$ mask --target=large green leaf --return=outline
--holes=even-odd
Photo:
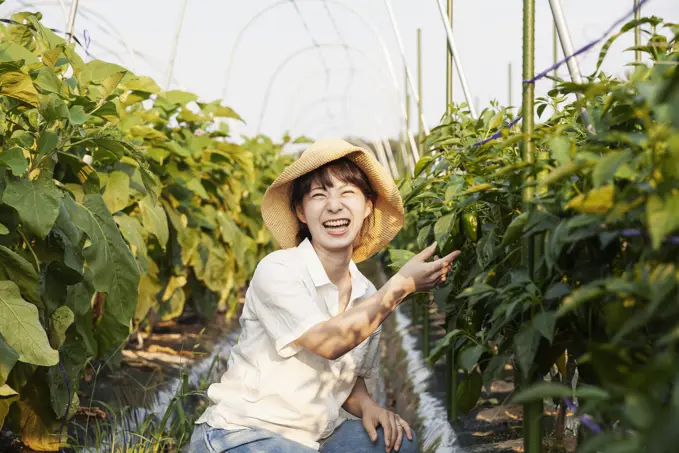
[[[39,289],[38,275],[33,265],[21,256],[4,246],[0,246],[0,280],[9,280],[13,282],[18,286],[23,297],[27,300],[39,306],[41,305]]]
[[[153,202],[150,197],[146,197],[139,202],[139,205],[142,216],[142,224],[147,231],[155,236],[163,249],[165,248],[169,237],[169,230],[167,216],[162,206],[162,205]]]
[[[24,300],[21,296],[18,286],[10,281],[0,281],[0,333],[10,347],[18,353],[20,361],[37,365],[48,366],[56,364],[60,358],[57,351],[51,348],[45,331],[39,320],[38,309],[32,304]]]
[[[2,201],[17,210],[24,225],[40,238],[45,238],[57,219],[60,202],[63,192],[58,189],[52,179],[51,171],[43,169],[38,177],[32,181],[22,178],[8,178]]]
[[[137,299],[137,292],[140,274],[133,255],[124,240],[104,202],[103,198],[99,195],[90,194],[85,196],[82,204],[77,203],[69,197],[64,197],[64,205],[75,225],[86,233],[92,243],[83,251],[88,267],[92,271],[94,288],[100,292],[106,293],[106,302],[104,306],[104,314],[110,316],[123,326],[127,327],[132,317]]]
[[[24,174],[28,168],[28,162],[21,147],[13,147],[11,148],[3,148],[0,152],[0,165],[9,168],[15,176],[20,176]]]

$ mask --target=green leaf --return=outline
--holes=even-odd
[[[5,384],[10,373],[19,358],[19,354],[7,344],[1,334],[0,336],[0,386]]]
[[[7,235],[9,232],[8,228],[4,225],[5,224],[0,223],[0,235]]]
[[[432,350],[429,357],[427,359],[430,367],[432,367],[443,355],[446,351],[452,347],[457,337],[464,333],[461,329],[454,329],[446,334],[442,339],[438,341]]]
[[[123,82],[122,87],[128,90],[139,91],[147,93],[156,94],[161,91],[160,87],[156,84],[154,80],[149,77],[139,76]]]
[[[501,242],[500,247],[505,247],[520,238],[523,233],[523,229],[527,223],[529,216],[529,212],[524,212],[513,218],[507,229],[504,234],[503,238]]]
[[[108,178],[103,196],[104,201],[107,207],[112,214],[122,210],[128,206],[130,194],[130,178],[125,172],[119,171],[114,171],[108,174]]]
[[[421,157],[416,164],[414,171],[414,176],[417,177],[422,173],[422,171],[426,169],[433,160],[433,158],[430,154],[425,156]]]
[[[59,360],[59,353],[51,348],[45,331],[40,323],[36,306],[24,300],[21,296],[18,286],[10,281],[0,281],[0,333],[10,347],[19,354],[18,360],[22,362],[45,366],[55,365]]]
[[[615,187],[611,184],[593,189],[586,193],[579,194],[573,198],[566,204],[565,209],[572,209],[582,213],[593,214],[600,214],[607,213],[613,207],[614,201]]]
[[[575,310],[584,304],[592,300],[596,299],[604,294],[604,290],[596,285],[584,286],[579,288],[572,293],[572,295],[565,297],[557,313],[557,317],[561,317]]]
[[[58,350],[64,342],[66,337],[66,332],[68,328],[74,321],[74,313],[66,306],[60,306],[54,311],[50,317],[50,328],[49,333],[50,342],[53,348]]]
[[[10,169],[14,176],[22,176],[29,167],[28,162],[21,147],[13,147],[8,149],[4,149],[0,151],[0,166],[6,167]]]
[[[106,332],[102,326],[101,333],[108,336],[103,339],[107,342],[113,343],[117,340],[122,341],[127,334],[122,333],[127,330],[135,309],[140,275],[135,259],[120,233],[101,196],[93,194],[84,196],[82,204],[77,203],[69,197],[64,197],[64,205],[75,225],[87,234],[92,244],[83,251],[88,267],[92,271],[94,288],[98,291],[106,294],[102,324],[116,330]],[[112,344],[104,344],[104,350]]]
[[[496,380],[501,378],[504,370],[504,367],[508,360],[509,356],[503,354],[499,354],[491,358],[483,373],[483,381],[485,388],[490,389],[492,382]]]
[[[169,230],[167,216],[163,207],[159,204],[153,202],[149,197],[146,197],[139,202],[142,218],[142,223],[145,229],[155,236],[163,249],[165,249],[169,236]]]
[[[44,92],[48,92],[58,94],[60,93],[62,88],[62,84],[52,68],[44,67],[37,71],[37,75],[33,81],[34,85]]]
[[[672,193],[663,198],[657,195],[650,196],[646,205],[646,222],[650,232],[653,248],[657,250],[660,246],[666,236],[679,228],[679,193]]]
[[[43,169],[37,179],[32,181],[22,178],[8,178],[2,201],[17,210],[22,221],[28,229],[43,240],[52,227],[58,215],[60,202],[63,194],[56,186],[53,181],[51,171]]]
[[[7,96],[36,107],[38,106],[38,94],[29,75],[22,72],[20,68],[11,63],[0,63],[0,96]]]
[[[38,140],[37,148],[39,159],[50,154],[56,149],[58,142],[58,135],[54,131],[50,130],[45,130],[40,136]]]
[[[192,101],[197,100],[198,96],[192,93],[187,92],[178,90],[174,90],[163,93],[163,97],[171,103],[182,105],[182,106]]]
[[[26,65],[40,64],[40,61],[36,55],[25,47],[9,41],[0,42],[0,62],[17,62],[20,60],[24,60]]]
[[[71,124],[76,125],[80,125],[85,123],[90,117],[90,115],[86,113],[83,106],[79,105],[72,105],[69,109],[69,116]]]
[[[467,413],[475,407],[482,390],[483,383],[482,378],[478,371],[475,371],[465,376],[456,391],[456,403],[459,410],[464,413]]]
[[[528,325],[524,325],[520,331],[520,332],[515,335],[514,340],[515,353],[520,369],[525,378],[529,376],[533,366],[534,360],[539,344],[541,335],[539,331]]]
[[[612,182],[618,168],[624,163],[630,159],[633,155],[631,151],[615,151],[608,154],[600,160],[595,167],[592,174],[593,181],[596,187]]]
[[[543,337],[547,339],[550,343],[553,341],[554,331],[555,326],[557,317],[555,312],[542,312],[533,317],[533,327],[542,334]]]
[[[434,226],[434,233],[436,242],[442,246],[445,244],[448,238],[452,234],[457,234],[457,228],[454,228],[457,218],[456,213],[450,213],[439,218],[436,222]]]
[[[398,270],[406,264],[410,259],[416,255],[414,252],[407,250],[391,249],[390,247],[389,252],[390,262],[389,267],[394,270]]]
[[[49,95],[40,97],[40,104],[39,111],[47,122],[53,122],[61,120],[66,120],[70,119],[70,115],[67,104],[58,95],[50,94]]]
[[[593,401],[603,401],[609,399],[611,396],[607,391],[593,386],[581,385],[574,390],[569,386],[553,382],[539,382],[529,386],[528,388],[517,391],[511,399],[512,404],[522,404],[537,401],[541,401],[547,398],[581,398]]]
[[[480,345],[474,345],[464,348],[460,353],[459,365],[469,373],[477,363],[484,351],[484,347]]]
[[[121,232],[124,238],[129,245],[132,252],[137,258],[139,264],[140,270],[144,273],[148,271],[148,255],[146,243],[145,231],[138,219],[127,215],[124,214],[120,215],[116,215],[114,219],[118,225]]]
[[[0,280],[9,280],[15,283],[19,288],[21,295],[30,302],[38,306],[42,305],[39,290],[39,281],[37,273],[33,265],[21,256],[4,246],[0,246]]]

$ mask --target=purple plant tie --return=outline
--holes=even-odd
[[[91,37],[87,29],[85,29],[83,33],[84,48],[86,51],[90,49],[89,48],[91,41]]]
[[[589,415],[585,414],[578,417],[585,425],[593,431],[597,433],[601,433],[603,431],[600,426],[593,421]],[[577,413],[578,409],[572,401],[568,397],[564,397],[564,401],[568,407],[573,413]]]

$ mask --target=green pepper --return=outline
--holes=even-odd
[[[478,218],[475,214],[471,213],[464,213],[462,220],[464,232],[471,241],[476,242],[478,239]]]

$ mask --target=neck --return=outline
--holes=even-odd
[[[349,270],[349,266],[353,252],[353,247],[345,251],[329,251],[316,246],[312,243],[317,254],[331,282],[338,286],[343,279],[350,278]]]

